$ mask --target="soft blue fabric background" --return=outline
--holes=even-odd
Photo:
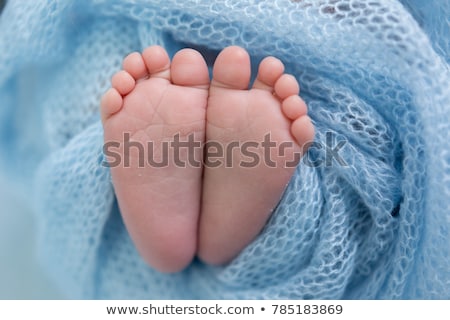
[[[0,177],[0,201],[1,205],[0,216],[0,299],[61,299],[63,296],[40,265],[36,255],[36,229],[35,218],[31,208],[11,190],[11,184]]]

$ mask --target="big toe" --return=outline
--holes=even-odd
[[[211,86],[243,90],[248,89],[251,75],[250,57],[246,50],[240,47],[232,46],[224,49],[218,56],[215,62],[213,70],[213,78]]]
[[[198,51],[191,49],[183,49],[178,52],[172,59],[171,71],[171,75],[172,83],[177,85],[184,86],[196,87],[204,89],[209,87],[209,76],[207,64],[202,56]]]

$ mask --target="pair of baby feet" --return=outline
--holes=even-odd
[[[195,255],[208,264],[221,265],[231,260],[259,234],[278,202],[308,144],[314,137],[314,128],[307,114],[306,104],[299,96],[299,85],[293,76],[285,74],[282,62],[273,57],[267,57],[260,64],[257,77],[250,90],[249,85],[251,76],[250,57],[244,49],[235,46],[224,49],[214,62],[213,77],[210,81],[207,65],[200,53],[191,49],[182,49],[171,60],[165,50],[158,46],[152,46],[139,53],[132,53],[123,60],[123,69],[113,76],[111,89],[106,92],[101,101],[101,113],[104,130],[105,154],[110,164],[114,188],[125,224],[139,252],[146,262],[161,272],[177,272],[186,267]],[[113,165],[108,157],[113,153],[119,161]]]

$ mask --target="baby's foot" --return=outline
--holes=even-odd
[[[261,62],[258,75],[252,89],[248,90],[251,72],[249,55],[240,47],[229,47],[220,53],[215,63],[208,102],[206,135],[211,147],[208,151],[203,183],[202,210],[199,234],[199,257],[207,263],[222,264],[231,260],[258,235],[267,221],[272,211],[279,201],[308,142],[312,141],[314,134],[314,128],[308,115],[306,104],[298,95],[299,87],[294,77],[284,74],[284,66],[277,58],[269,57]],[[231,147],[233,145],[231,167],[227,167],[226,159],[219,165],[217,155],[217,145],[213,146],[212,141],[219,142],[229,160]],[[259,163],[255,165],[255,155],[259,156]],[[253,156],[248,154],[253,151]]]
[[[188,136],[193,137],[191,143],[203,144],[205,137],[205,115],[208,95],[209,77],[205,61],[197,51],[186,49],[178,52],[171,63],[166,51],[160,47],[154,46],[146,49],[143,54],[133,53],[123,60],[123,69],[112,78],[112,88],[104,95],[101,105],[101,112],[104,129],[105,147],[105,155],[111,157],[110,161],[113,183],[121,211],[128,230],[139,252],[150,265],[163,272],[175,272],[184,268],[192,259],[196,251],[197,228],[201,197],[202,173],[202,148],[196,147],[194,152],[189,153],[187,148],[179,148],[166,144],[175,140],[179,142],[188,141]]]

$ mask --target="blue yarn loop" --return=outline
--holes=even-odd
[[[19,191],[35,208],[39,234],[39,257],[65,293],[74,298],[247,299],[450,299],[450,294],[450,139],[450,27],[448,21],[450,6],[448,1],[396,0],[247,0],[185,0],[99,0],[87,1],[9,0],[0,19],[0,168],[20,186]],[[281,200],[263,231],[235,260],[223,267],[212,267],[195,260],[185,271],[170,275],[160,274],[146,265],[138,255],[124,227],[116,201],[108,169],[102,166],[103,133],[98,112],[99,99],[108,87],[109,79],[119,69],[124,55],[154,44],[163,45],[171,54],[186,46],[200,48],[206,55],[233,44],[247,48],[255,64],[269,54],[285,62],[287,71],[297,77],[317,131],[315,143],[299,166]]]

